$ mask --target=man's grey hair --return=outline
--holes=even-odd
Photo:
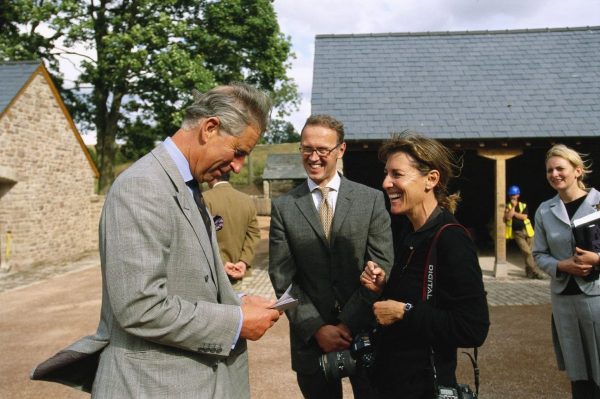
[[[181,128],[187,130],[192,129],[200,120],[210,117],[218,117],[220,121],[220,128],[222,132],[238,137],[248,126],[256,126],[261,133],[266,130],[270,115],[272,104],[271,100],[266,93],[250,85],[243,83],[233,83],[229,85],[216,87],[205,93],[200,93],[194,90],[194,103],[185,110],[183,122]]]

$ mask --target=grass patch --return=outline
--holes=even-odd
[[[230,180],[233,185],[240,190],[253,195],[262,195],[262,174],[269,154],[288,153],[298,153],[299,143],[284,143],[282,144],[260,144],[256,146],[245,162],[244,167],[239,174],[232,174]],[[250,163],[252,167],[252,181],[249,180],[250,168]]]

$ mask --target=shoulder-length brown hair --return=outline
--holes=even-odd
[[[451,179],[459,175],[462,167],[462,159],[456,156],[453,152],[438,141],[413,131],[406,130],[400,133],[393,134],[391,138],[380,147],[378,154],[380,160],[385,163],[390,156],[399,152],[405,153],[412,161],[415,168],[424,176],[431,170],[437,170],[439,173],[439,181],[434,190],[434,194],[439,204],[453,213],[456,209],[458,203],[460,199],[460,193],[448,194],[448,185]]]

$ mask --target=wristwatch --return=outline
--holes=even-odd
[[[413,305],[410,303],[405,303],[404,308],[404,312],[407,313],[413,308]]]

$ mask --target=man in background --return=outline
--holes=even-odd
[[[249,273],[255,254],[255,248],[260,239],[260,232],[256,215],[256,208],[254,202],[250,196],[233,188],[229,182],[230,174],[227,173],[209,182],[210,189],[202,193],[217,228],[217,238],[222,262],[226,272],[234,288],[239,291],[241,287],[242,278]]]
[[[504,219],[506,226],[506,239],[513,239],[517,245],[523,256],[525,263],[526,277],[533,279],[544,279],[543,273],[536,265],[532,255],[532,247],[533,243],[534,229],[528,217],[528,211],[527,204],[520,201],[520,190],[519,186],[513,185],[508,188],[507,193],[509,200],[505,210]]]
[[[60,382],[92,393],[93,398],[250,398],[246,339],[258,340],[279,317],[279,312],[268,308],[275,302],[251,296],[240,299],[231,286],[220,260],[214,229],[198,187],[200,182],[209,182],[230,171],[239,173],[246,157],[254,147],[267,125],[271,102],[265,94],[249,85],[236,84],[217,87],[204,94],[197,94],[194,103],[186,109],[182,126],[176,133],[118,176],[107,195],[100,222],[100,250],[103,286],[101,317],[96,335],[83,338],[38,366],[32,373],[32,378]]]
[[[357,333],[370,331],[374,323],[372,305],[377,296],[360,285],[359,277],[367,261],[374,261],[389,274],[393,261],[393,249],[389,215],[386,209],[382,192],[348,180],[337,172],[337,161],[343,157],[346,148],[342,123],[329,115],[314,115],[309,117],[301,133],[300,151],[308,179],[290,192],[272,201],[269,257],[269,274],[278,298],[292,284],[291,295],[300,301],[297,307],[286,312],[290,324],[292,368],[296,372],[299,386],[305,398],[342,398],[341,380],[327,380],[318,365],[321,354],[346,350]],[[357,374],[350,377],[355,399],[374,397],[363,369],[359,368]]]

